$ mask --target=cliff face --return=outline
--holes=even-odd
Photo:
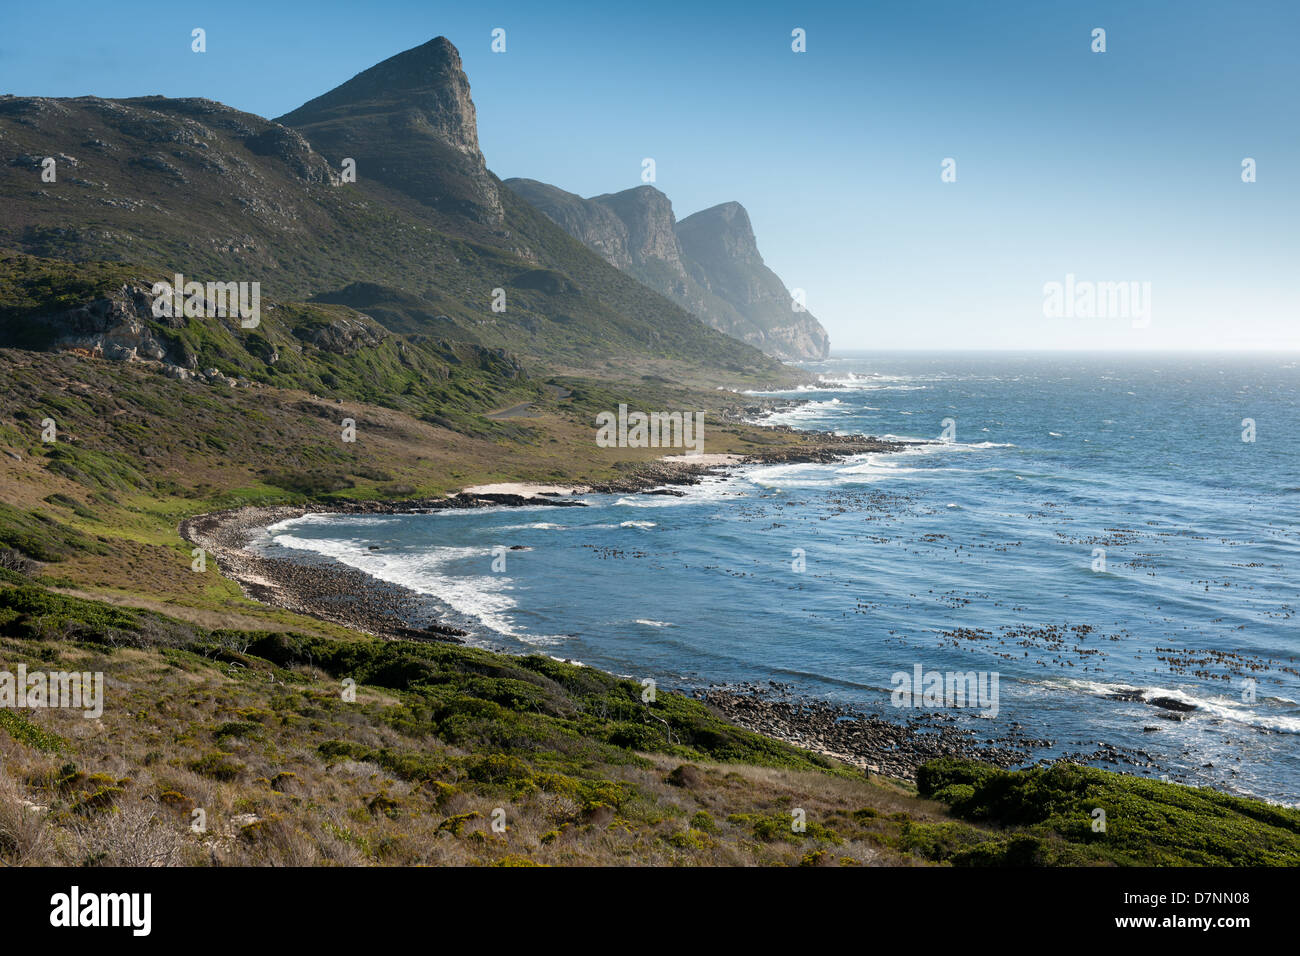
[[[483,164],[469,89],[454,46],[441,37],[392,57],[283,117],[287,126],[204,99],[0,97],[0,209],[0,344],[9,347],[63,347],[106,357],[165,362],[186,370],[263,360],[244,346],[276,324],[269,313],[254,337],[238,329],[200,338],[216,350],[189,362],[132,299],[118,294],[124,283],[147,288],[158,279],[259,282],[267,302],[347,306],[371,316],[398,336],[515,352],[528,362],[634,367],[640,375],[649,361],[773,382],[791,375],[765,354],[700,322],[697,316],[620,269],[500,183]],[[279,351],[350,349],[355,330],[331,321],[331,330],[302,331],[315,320],[276,330]],[[648,257],[663,254],[672,231],[620,236],[618,246]],[[65,288],[68,270],[59,263],[81,263],[86,280]],[[57,160],[57,181],[42,181],[43,158]],[[508,290],[508,310],[492,310],[496,289]],[[345,157],[357,161],[357,179],[340,177]],[[333,317],[341,310],[312,308]]]
[[[387,59],[276,121],[301,132],[315,148],[337,164],[346,157],[356,159],[359,176],[370,176],[437,209],[488,224],[499,224],[504,214],[496,180],[489,174],[478,143],[476,113],[458,51],[444,36]]]
[[[610,263],[679,303],[707,324],[781,359],[821,359],[828,353],[828,334],[811,314],[793,311],[791,296],[779,278],[762,261],[747,213],[738,203],[728,203],[703,211],[677,223],[668,197],[650,185],[587,199],[535,180],[510,179],[505,184]]]
[[[810,313],[794,311],[790,294],[780,279],[763,263],[747,212],[739,203],[729,202],[699,212],[677,223],[676,233],[693,279],[715,296],[733,305],[736,310],[764,334],[764,341],[751,343],[773,354],[789,353],[781,357],[826,358],[829,348],[827,332]]]

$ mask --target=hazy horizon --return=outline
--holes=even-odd
[[[846,355],[852,356],[891,353],[930,354],[936,355],[974,353],[1006,354],[1023,354],[1122,355],[1135,357],[1170,355],[1202,355],[1225,351],[1237,356],[1250,356],[1295,355],[1300,357],[1300,348],[1282,348],[1276,349],[1203,347],[1147,349],[1139,348],[1117,349],[1093,348],[1021,348],[991,347],[947,347],[943,348],[907,347],[839,347],[832,342],[829,358]]]

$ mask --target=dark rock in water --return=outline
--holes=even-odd
[[[1157,697],[1146,701],[1152,705],[1171,711],[1182,712],[1188,712],[1196,710],[1196,705],[1168,697]]]
[[[1134,691],[1119,691],[1105,695],[1105,699],[1110,700],[1126,702],[1140,702],[1144,699],[1141,691],[1132,690]]]
[[[373,551],[380,550],[380,546],[376,545],[370,545],[369,547],[368,545],[368,550]]]
[[[438,503],[439,507],[458,508],[472,508],[487,505],[521,506],[543,504],[554,507],[586,507],[582,502],[560,499],[545,499],[509,494],[486,493],[482,494],[473,494],[462,493]]]
[[[1184,713],[1196,710],[1196,705],[1168,697],[1160,697],[1146,698],[1140,690],[1118,691],[1105,695],[1105,699],[1126,702],[1143,702],[1162,709],[1179,713]]]

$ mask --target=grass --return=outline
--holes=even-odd
[[[48,563],[44,573],[59,586],[150,606],[167,601],[176,613],[234,613],[261,618],[270,626],[319,631],[322,626],[308,618],[290,617],[246,599],[214,569],[203,575],[190,572],[190,546],[180,539],[176,526],[188,515],[246,505],[437,496],[470,484],[512,480],[586,484],[618,478],[628,466],[657,457],[659,449],[600,449],[594,443],[594,413],[621,398],[643,408],[699,408],[714,422],[736,401],[727,393],[652,381],[621,388],[604,379],[552,377],[574,393],[560,400],[542,388],[525,423],[490,423],[481,434],[432,423],[424,413],[274,387],[234,389],[173,381],[146,366],[86,359],[71,355],[0,350],[0,445],[18,458],[0,453],[0,546]],[[706,451],[745,453],[770,448],[773,434],[755,426],[716,425],[706,433]],[[41,442],[41,422],[49,416],[58,423],[58,442]],[[357,421],[356,442],[341,441],[343,418]],[[780,439],[795,446],[804,439],[784,434]]]
[[[26,511],[0,503],[0,544],[38,561],[51,562],[61,561],[80,552],[103,553],[105,549],[73,528],[40,511]]]
[[[444,643],[383,641],[248,600],[213,568],[195,574],[176,524],[187,515],[241,505],[365,500],[438,494],[494,479],[597,484],[660,454],[660,450],[599,449],[593,444],[593,414],[618,406],[700,409],[719,423],[735,398],[662,377],[652,362],[631,386],[583,368],[524,377],[491,349],[385,338],[343,354],[310,345],[347,307],[283,304],[256,341],[226,328],[177,327],[181,347],[264,386],[234,389],[173,381],[146,367],[25,351],[0,350],[0,652],[7,667],[104,672],[108,699],[97,723],[63,710],[0,710],[0,863],[89,865],[248,864],[1112,865],[1294,865],[1300,861],[1296,812],[1253,801],[1067,765],[1010,773],[963,762],[940,761],[922,768],[918,786],[866,777],[852,768],[735,726],[693,699],[667,692],[644,703],[639,683],[542,657],[511,657]],[[802,435],[718,423],[709,430],[707,451],[743,453],[806,444]],[[28,263],[15,310],[86,293],[51,266]],[[526,399],[535,418],[497,423],[486,412]],[[357,422],[357,442],[340,440],[343,418]],[[40,441],[45,418],[58,423],[58,441]],[[268,345],[296,359],[266,363]],[[559,400],[543,381],[572,392]]]
[[[0,860],[10,863],[137,865],[144,859],[167,863],[279,864],[948,865],[1296,864],[1298,814],[1268,804],[1071,765],[1012,773],[953,759],[926,764],[915,790],[738,728],[694,700],[663,692],[647,705],[638,683],[544,657],[514,657],[448,644],[203,628],[168,616],[83,600],[29,585],[0,588],[0,653],[16,667],[102,671],[108,688],[104,713],[93,729],[78,711],[0,711]],[[1092,805],[1107,807],[1107,831],[1092,831]]]
[[[953,855],[955,861],[970,863],[1076,863],[1100,861],[1129,865],[1294,866],[1300,863],[1300,811],[1211,790],[1116,774],[1096,768],[1063,763],[1014,773],[967,761],[943,760],[926,765],[917,777],[920,793],[943,801],[962,819],[1017,828],[1017,836],[969,845]]]

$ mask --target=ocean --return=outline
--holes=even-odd
[[[825,386],[764,395],[807,400],[766,420],[799,428],[919,441],[900,453],[864,455],[830,464],[749,465],[685,490],[685,496],[586,495],[586,508],[493,508],[382,516],[310,515],[273,526],[259,545],[266,554],[325,556],[427,596],[426,614],[462,626],[486,646],[557,656],[673,688],[775,681],[796,693],[900,719],[919,709],[941,709],[988,741],[1012,733],[1038,740],[1031,760],[1070,759],[1295,804],[1300,801],[1300,650],[1295,616],[1300,597],[1300,355],[1122,355],[970,353],[844,353],[808,366]],[[980,701],[953,695],[971,673],[982,690]],[[918,676],[938,697],[902,692]]]

